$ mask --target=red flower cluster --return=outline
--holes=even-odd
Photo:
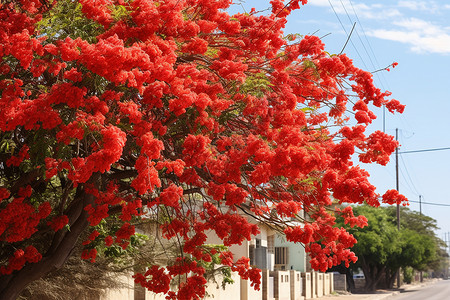
[[[20,150],[17,156],[13,156],[9,158],[6,162],[6,165],[9,166],[18,166],[22,163],[24,159],[28,159],[29,158],[29,154],[28,153],[29,147],[26,145],[24,145]]]
[[[24,249],[26,250],[19,249],[14,252],[14,255],[9,258],[8,265],[4,266],[0,266],[0,275],[6,275],[10,274],[14,271],[19,270],[27,263],[36,263],[41,260],[42,256],[35,247],[30,245]]]
[[[42,219],[44,219],[50,214],[51,210],[49,202],[43,202],[37,209],[26,201],[26,197],[29,197],[31,192],[31,187],[25,196],[23,195],[13,199],[4,209],[0,210],[0,240],[12,243],[25,240],[29,238],[37,231],[37,227]]]
[[[260,290],[261,278],[261,270],[249,266],[249,258],[241,257],[243,258],[238,259],[234,265],[232,266],[232,270],[236,272],[238,272],[239,276],[244,279],[250,280],[251,284],[256,290]]]
[[[402,195],[396,190],[388,190],[382,197],[382,201],[383,203],[392,204],[401,204],[404,206],[410,205],[408,203],[408,199],[403,195]]]
[[[90,249],[87,249],[83,250],[82,255],[81,253],[81,258],[87,260],[88,260],[93,263],[95,260],[97,256],[97,250],[94,248]]]
[[[56,217],[51,221],[47,222],[47,225],[51,227],[55,232],[61,229],[66,225],[68,224],[69,220],[67,216],[65,215],[61,215]]]

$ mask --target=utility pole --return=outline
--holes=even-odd
[[[396,190],[399,191],[399,173],[398,154],[404,154],[424,152],[439,151],[446,150],[450,150],[450,147],[438,148],[427,149],[407,151],[398,152],[399,147],[397,147],[395,152],[396,160]],[[450,240],[450,232],[444,233],[445,250],[447,254],[450,252],[449,244]],[[450,269],[450,257],[447,257],[446,260],[444,274],[445,277],[448,278]],[[400,228],[400,208],[397,203],[397,225],[398,231]],[[419,203],[420,215],[422,215],[422,195],[419,195]],[[397,275],[397,286],[400,287],[400,269]],[[396,141],[398,141],[398,128],[396,128]],[[421,281],[423,280],[422,271],[420,275]],[[384,130],[384,123],[383,125],[383,132]],[[448,238],[447,236],[448,233]]]
[[[398,154],[398,147],[399,149],[398,145],[395,152],[396,164],[396,190],[399,191],[399,173]],[[400,229],[400,207],[398,203],[397,205],[397,227],[399,231]],[[398,141],[398,128],[396,128],[396,141]]]
[[[448,256],[447,255],[447,265],[445,269],[445,279],[449,278],[448,277],[449,260]],[[448,254],[448,238],[446,238],[445,241],[445,249],[447,252]],[[450,232],[446,232],[448,233],[446,234],[450,236]]]
[[[421,203],[422,195],[419,195],[419,202],[420,216],[422,216],[422,210]],[[423,271],[421,271],[419,272],[420,282],[423,282]]]
[[[396,162],[396,190],[399,191],[399,173],[398,154],[398,147],[399,149],[398,145],[395,152]],[[397,205],[397,211],[396,209],[397,217],[397,227],[400,232],[400,207],[398,203]],[[400,288],[401,284],[400,271],[400,267],[399,270],[397,272],[397,287]],[[396,141],[398,141],[398,128],[396,128]]]
[[[444,278],[448,278],[449,261],[448,257],[447,256],[446,260],[444,272]],[[444,234],[445,250],[447,254],[448,252],[448,245],[447,236],[447,232],[445,232]]]
[[[421,205],[422,201],[421,203],[422,195],[419,195],[419,202],[420,216],[422,216],[422,209]]]

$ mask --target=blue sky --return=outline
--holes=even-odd
[[[384,125],[387,133],[395,135],[395,129],[399,129],[400,152],[418,150],[450,147],[450,73],[450,3],[445,1],[345,0],[309,0],[307,4],[290,16],[286,28],[286,33],[313,34],[322,37],[328,53],[340,52],[355,21],[355,29],[344,51],[354,62],[356,66],[371,71],[383,68],[395,61],[400,64],[389,72],[383,71],[374,74],[374,79],[378,87],[392,92],[392,97],[407,105],[403,115],[386,114]],[[438,221],[438,236],[444,240],[444,232],[450,232],[450,150],[399,154],[400,184],[399,191],[413,201],[419,201],[419,195],[423,196],[421,201],[448,205],[442,206],[422,204],[422,212]],[[376,166],[363,166],[372,174],[370,180],[377,187],[379,194],[395,187],[395,157],[391,156],[391,162],[386,167]],[[251,6],[261,9],[268,7],[268,0],[246,0],[232,9],[250,11]],[[369,128],[373,130],[383,130],[383,111],[376,110],[378,118]],[[411,201],[410,208],[419,211],[419,204]]]

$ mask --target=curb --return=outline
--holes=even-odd
[[[378,296],[374,296],[371,300],[381,300],[388,299],[392,296],[398,295],[399,294],[403,291],[409,290],[411,289],[424,287],[437,282],[438,281],[443,279],[431,279],[433,280],[428,280],[421,283],[416,284],[412,285],[405,285],[405,287],[400,290],[394,291],[390,293],[383,294]]]
[[[428,280],[421,283],[410,284],[406,284],[398,290],[385,290],[381,291],[381,289],[378,293],[368,294],[345,294],[331,295],[320,297],[322,298],[306,299],[307,300],[349,300],[384,300],[391,299],[392,296],[398,295],[405,291],[422,288],[433,284],[443,279],[431,279],[433,280]]]
[[[380,297],[373,298],[373,300],[382,300],[387,299],[393,296],[400,294],[400,291],[394,291],[394,292],[386,294],[380,295]]]

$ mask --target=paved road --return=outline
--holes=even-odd
[[[450,300],[450,280],[442,280],[438,281],[434,284],[423,287],[418,286],[407,290],[399,294],[388,297],[387,299],[392,300]]]

